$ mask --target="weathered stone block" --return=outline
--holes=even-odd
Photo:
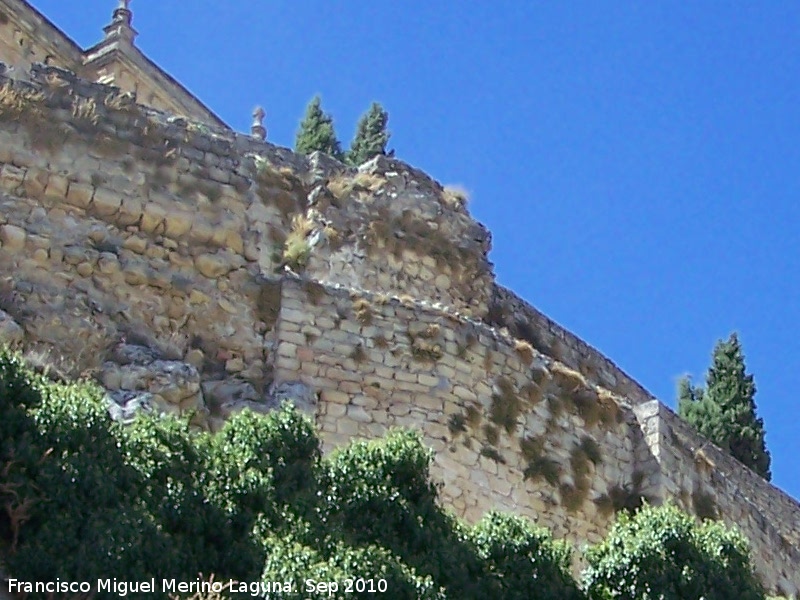
[[[0,241],[4,250],[12,252],[17,252],[24,249],[27,237],[27,232],[20,227],[11,224],[8,224],[0,226]]]
[[[122,198],[118,193],[104,188],[98,188],[95,191],[91,206],[95,213],[101,216],[111,216],[116,214],[119,210],[122,203]]]

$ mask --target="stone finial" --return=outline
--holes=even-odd
[[[128,25],[131,25],[132,19],[132,12],[129,6],[131,0],[119,0],[118,5],[113,14],[113,21],[118,22],[122,21]]]
[[[262,107],[258,105],[252,113],[254,119],[251,126],[251,136],[262,141],[266,139],[267,131],[263,123],[266,113]]]
[[[116,38],[124,40],[132,43],[136,36],[136,32],[132,27],[133,14],[130,8],[130,4],[131,0],[118,0],[117,7],[113,12],[112,21],[109,25],[104,28],[106,39]]]

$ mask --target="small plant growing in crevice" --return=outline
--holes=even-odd
[[[469,194],[463,187],[456,185],[448,185],[443,188],[441,196],[442,204],[446,207],[456,211],[461,212],[465,210],[469,201]]]
[[[692,507],[695,514],[702,520],[716,520],[718,517],[718,510],[716,502],[713,495],[696,488],[691,497],[692,501]]]
[[[590,387],[588,383],[582,374],[574,370],[559,362],[554,362],[550,370],[554,380],[564,393],[571,394],[577,390]]]
[[[597,397],[597,393],[591,388],[581,389],[574,392],[571,397],[571,401],[577,413],[585,423],[586,427],[591,428],[595,426],[599,423],[601,416],[600,406]]]
[[[555,460],[541,455],[534,460],[529,462],[523,472],[523,475],[526,480],[537,480],[542,479],[550,485],[554,487],[559,485],[562,469],[559,463]]]
[[[283,264],[300,273],[306,266],[311,254],[311,246],[308,238],[314,228],[313,221],[303,215],[295,215],[292,221],[292,229],[286,238],[282,258]]]
[[[359,323],[364,326],[368,326],[371,325],[373,320],[372,309],[369,301],[363,298],[358,298],[353,304],[353,311]]]
[[[496,379],[490,410],[490,419],[494,424],[502,427],[511,435],[518,425],[518,419],[521,414],[523,409],[522,402],[514,387],[513,383],[507,377],[501,376]]]
[[[639,509],[645,502],[651,503],[653,499],[642,493],[644,478],[644,474],[640,471],[634,471],[630,482],[623,484],[617,484],[608,488],[606,493],[593,500],[599,512],[603,516],[608,517],[617,512],[624,511],[632,513]]]
[[[542,388],[532,381],[528,381],[520,390],[520,394],[526,399],[528,405],[532,407],[537,405],[543,398],[543,392]]]
[[[467,431],[466,424],[467,420],[464,414],[457,413],[450,416],[448,420],[448,429],[451,435],[455,437],[456,436]]]
[[[588,496],[589,487],[582,481],[574,484],[564,483],[559,486],[559,492],[561,499],[561,504],[568,512],[573,513],[578,511],[583,505]]]
[[[475,429],[479,426],[483,418],[482,412],[479,406],[475,404],[470,404],[466,409],[466,421],[470,428]]]
[[[623,416],[619,406],[616,400],[611,393],[601,388],[598,392],[599,422],[604,428],[609,429],[614,428],[622,422]]]
[[[588,487],[588,481],[589,476],[591,472],[591,462],[583,450],[579,445],[574,445],[570,452],[570,465],[573,477],[578,487]]]
[[[550,485],[554,487],[558,485],[562,474],[561,467],[558,462],[544,455],[544,450],[545,440],[542,438],[537,438],[530,436],[526,436],[520,440],[520,450],[526,464],[523,474],[525,479],[536,480],[543,479]]]
[[[520,358],[524,365],[529,365],[533,361],[534,355],[534,350],[532,346],[529,342],[522,340],[516,340],[515,342],[514,349]]]
[[[581,439],[579,446],[580,449],[587,458],[591,462],[596,466],[600,465],[603,461],[602,452],[598,443],[591,437],[585,434]]]
[[[411,354],[414,359],[423,362],[436,362],[444,356],[444,350],[443,346],[438,339],[441,333],[441,329],[439,325],[434,323],[427,326],[421,331],[413,331],[410,327],[407,333],[411,342]]]
[[[502,456],[497,450],[497,449],[490,446],[483,446],[480,451],[480,455],[495,461],[496,462],[502,464],[506,464],[506,460]]]
[[[378,333],[372,338],[374,347],[380,349],[387,349],[389,346],[389,342],[384,334]]]
[[[349,356],[355,363],[360,363],[366,360],[367,356],[363,346],[361,343],[357,343],[349,355]]]
[[[490,446],[496,446],[499,441],[499,437],[500,433],[497,427],[490,424],[486,424],[483,426],[483,430],[486,441]]]

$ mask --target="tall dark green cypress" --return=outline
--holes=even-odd
[[[309,154],[315,151],[319,151],[341,160],[343,156],[340,143],[336,137],[332,117],[322,110],[320,96],[315,96],[308,105],[296,136],[295,151],[302,154]]]
[[[347,156],[347,162],[354,166],[360,165],[378,155],[386,155],[386,148],[391,134],[387,131],[388,119],[388,114],[379,103],[373,102],[368,111],[359,120],[354,138]]]
[[[686,377],[679,382],[678,399],[678,413],[696,428],[699,432],[767,480],[771,480],[770,463],[770,454],[766,448],[763,419],[757,417],[755,399],[756,388],[752,374],[746,372],[744,354],[737,334],[733,332],[727,341],[719,340],[714,349],[712,363],[706,377],[706,388],[694,387]]]

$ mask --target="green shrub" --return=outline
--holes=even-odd
[[[324,458],[311,420],[287,405],[265,417],[245,411],[233,417],[217,435],[193,433],[185,420],[142,415],[131,425],[122,427],[108,419],[101,389],[89,384],[54,384],[24,367],[17,356],[0,350],[0,507],[0,555],[9,574],[24,581],[91,581],[108,577],[129,581],[169,578],[194,582],[200,573],[214,573],[218,581],[295,582],[292,593],[272,597],[311,598],[304,580],[340,582],[334,598],[372,597],[371,587],[345,589],[345,580],[386,580],[388,597],[403,599],[580,599],[585,597],[569,576],[570,549],[520,517],[492,513],[470,528],[440,507],[437,487],[429,480],[432,455],[416,433],[394,430],[381,440],[353,443]],[[688,598],[762,600],[763,595],[748,563],[747,547],[742,537],[711,521],[700,525],[673,507],[646,508],[633,517],[622,515],[605,542],[589,550],[585,581],[592,598]],[[528,438],[523,446],[530,461],[541,457],[540,443]]]
[[[709,521],[699,524],[690,516],[671,505],[656,508],[646,504],[633,515],[621,513],[605,541],[587,550],[586,555],[588,566],[584,572],[584,584],[590,598],[601,600],[617,599],[626,600],[680,600],[699,598],[707,600],[764,600],[765,594],[754,574],[750,562],[747,541],[737,531],[727,529],[720,523]]]
[[[506,600],[524,600],[532,598],[539,600],[568,600],[585,598],[570,574],[570,564],[571,550],[565,542],[554,542],[548,532],[534,527],[528,520],[515,516],[497,513],[488,513],[472,530],[470,536],[477,549],[479,557],[485,562],[489,574],[497,583],[500,589],[499,598]]]

